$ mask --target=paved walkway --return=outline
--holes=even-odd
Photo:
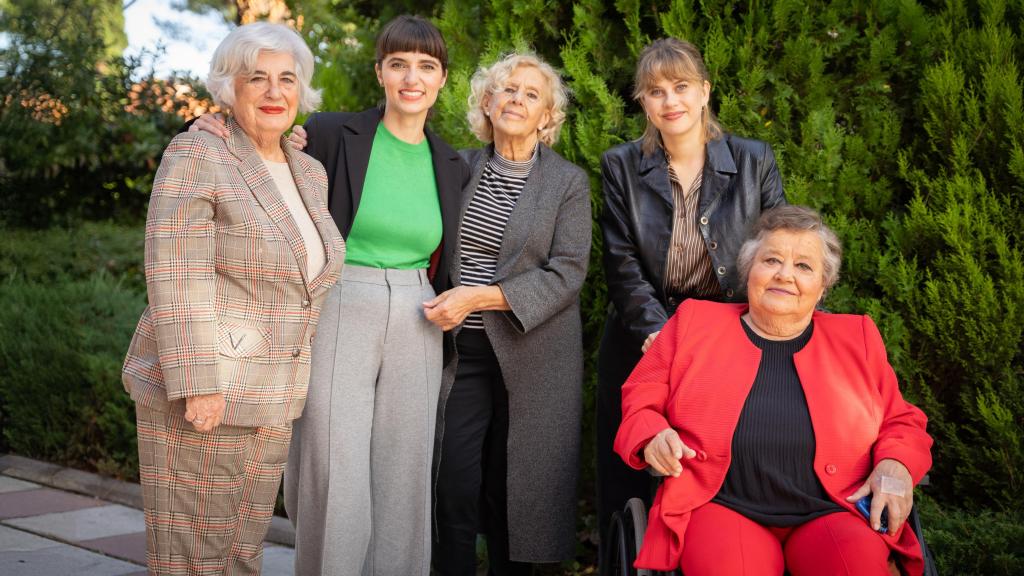
[[[0,573],[4,576],[90,576],[145,575],[145,538],[140,489],[138,485],[12,455],[1,455],[0,460]],[[275,516],[265,544],[263,573],[268,576],[293,576],[294,535],[287,520]]]

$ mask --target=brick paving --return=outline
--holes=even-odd
[[[140,492],[137,485],[12,455],[1,455],[0,460],[0,575],[9,576],[126,576],[145,575],[145,535]],[[293,576],[294,551],[291,547],[294,537],[287,520],[275,517],[264,551],[263,575],[272,576]]]

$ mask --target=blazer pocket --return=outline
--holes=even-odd
[[[270,339],[271,333],[270,328],[245,326],[228,322],[219,322],[218,327],[219,354],[231,357],[247,357],[264,356],[269,353],[271,344]]]

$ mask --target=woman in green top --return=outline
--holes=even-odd
[[[385,106],[358,113],[316,113],[292,137],[296,144],[309,137],[305,151],[325,165],[329,182],[328,207],[348,246],[343,276],[323,306],[317,334],[312,334],[312,369],[304,416],[296,420],[285,478],[285,505],[296,528],[296,574],[428,575],[430,563],[430,472],[435,420],[443,363],[442,330],[425,319],[422,305],[450,287],[448,271],[457,227],[459,194],[469,177],[467,166],[452,148],[425,128],[426,117],[447,77],[447,50],[441,34],[431,23],[418,17],[400,16],[383,27],[376,41],[376,76],[385,93]],[[220,128],[206,116],[199,127],[216,132]]]
[[[325,164],[330,182],[329,208],[349,247],[342,279],[325,305],[313,349],[309,399],[304,416],[298,420],[286,475],[286,508],[296,527],[296,574],[428,574],[430,563],[430,470],[436,411],[442,372],[442,331],[424,318],[421,304],[450,287],[448,275],[434,272],[448,269],[456,227],[458,197],[469,175],[457,152],[425,128],[426,117],[447,77],[447,50],[440,32],[427,20],[403,15],[387,24],[377,37],[375,70],[385,94],[385,108],[356,113],[318,113],[307,119],[308,153]]]

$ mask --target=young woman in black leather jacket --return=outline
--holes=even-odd
[[[693,44],[673,38],[656,40],[641,53],[636,72],[634,96],[647,114],[647,128],[642,138],[610,149],[602,156],[604,262],[610,305],[598,361],[597,447],[598,522],[603,538],[612,513],[633,497],[650,498],[650,475],[627,468],[612,452],[612,443],[621,419],[621,386],[678,305],[687,298],[732,301],[742,300],[742,287],[738,285],[735,259],[748,227],[765,210],[786,201],[773,154],[769,144],[724,133],[709,108],[710,84],[702,56]]]

